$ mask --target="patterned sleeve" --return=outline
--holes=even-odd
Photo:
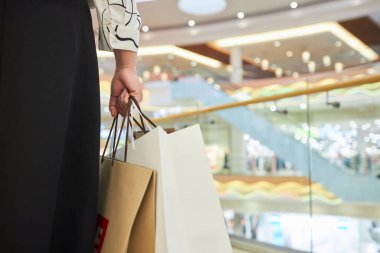
[[[141,24],[140,16],[137,9],[136,0],[94,0],[98,15],[99,23],[99,50],[111,51],[114,49],[122,49],[137,52],[139,45],[139,40]]]

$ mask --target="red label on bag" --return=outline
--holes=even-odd
[[[104,240],[109,222],[107,219],[99,214],[97,216],[97,230],[95,240],[95,251],[93,252],[100,253],[103,245]]]

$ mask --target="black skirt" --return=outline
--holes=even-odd
[[[95,232],[98,171],[100,109],[99,102],[99,85],[96,53],[89,9],[86,0],[0,0],[0,252],[13,253],[59,253],[92,253]]]

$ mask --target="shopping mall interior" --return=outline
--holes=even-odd
[[[228,232],[235,252],[304,252],[327,253],[380,253],[380,0],[374,0],[178,0],[146,0],[138,2],[138,8],[143,21],[138,58],[138,74],[144,86],[143,110],[161,126],[179,129],[196,124],[201,126],[210,167],[220,199]],[[104,146],[112,120],[108,108],[110,85],[115,65],[112,53],[98,51],[101,84],[102,116],[101,137]]]

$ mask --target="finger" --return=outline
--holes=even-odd
[[[142,92],[140,91],[135,90],[130,92],[129,91],[129,96],[133,96],[139,103],[142,101]]]
[[[123,102],[127,105],[128,104],[130,95],[129,94],[126,89],[125,91],[124,89],[123,98]]]
[[[123,116],[125,117],[125,116],[127,112],[127,108],[128,106],[125,102],[124,104],[124,100],[123,96],[121,96],[118,98],[118,102],[117,104],[119,109],[120,107],[120,110]]]
[[[116,106],[117,102],[117,98],[111,95],[110,98],[109,105],[109,109],[111,113],[112,117],[116,117],[118,113],[118,110]]]
[[[119,113],[116,106],[110,106],[109,109],[112,117],[115,118]]]

